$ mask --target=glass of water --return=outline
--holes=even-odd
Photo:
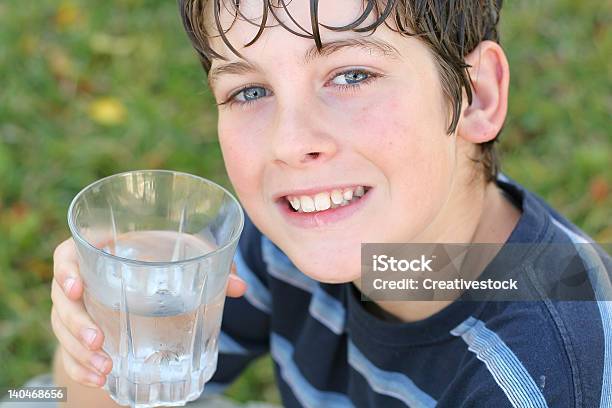
[[[103,349],[113,358],[113,368],[104,387],[118,404],[135,407],[180,406],[199,397],[217,367],[218,341],[227,283],[238,240],[243,228],[244,215],[238,201],[224,188],[206,179],[189,174],[162,170],[141,170],[114,175],[97,181],[83,189],[73,200],[68,211],[68,223],[77,248],[81,273],[85,284],[84,301],[87,311],[105,334]]]

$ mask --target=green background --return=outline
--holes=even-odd
[[[216,112],[201,69],[182,29],[175,1],[161,0],[66,1],[48,0],[29,1],[3,0],[0,4],[0,389],[18,386],[33,375],[48,372],[56,342],[49,323],[53,249],[68,236],[66,213],[70,200],[83,187],[96,179],[122,171],[140,168],[168,168],[202,175],[229,187],[216,138]],[[612,109],[610,60],[612,56],[611,3],[597,0],[505,1],[501,21],[502,43],[509,58],[511,70],[510,114],[501,139],[503,171],[540,195],[599,242],[612,242],[611,144],[610,121]],[[273,381],[272,362],[267,356],[253,365],[227,392],[237,400],[259,399],[279,401]]]

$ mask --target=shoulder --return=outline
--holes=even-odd
[[[490,406],[537,407],[599,407],[604,392],[605,338],[599,309],[596,302],[498,302],[488,304],[477,317],[471,316],[451,331],[453,335],[461,338],[465,344],[466,350],[450,393],[453,397],[453,406],[486,407]]]
[[[531,280],[541,296],[533,296],[530,301],[498,302],[487,303],[480,314],[468,318],[451,332],[463,340],[468,348],[461,367],[461,376],[469,378],[468,406],[504,406],[605,407],[612,406],[612,291],[610,256],[586,234],[551,207],[540,197],[514,181],[502,175],[497,184],[513,196],[522,207],[522,221],[511,242],[530,245],[537,256],[525,258],[523,270],[531,276]]]

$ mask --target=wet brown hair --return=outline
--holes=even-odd
[[[468,104],[472,104],[472,88],[465,57],[483,40],[500,41],[497,27],[502,0],[363,0],[364,10],[356,20],[346,26],[336,27],[318,23],[318,0],[310,0],[311,32],[301,26],[289,13],[287,7],[291,0],[262,0],[262,16],[259,25],[252,22],[240,12],[240,0],[178,0],[179,8],[184,26],[206,72],[209,72],[213,59],[226,59],[211,48],[209,42],[210,36],[206,23],[212,17],[218,32],[225,44],[237,57],[242,57],[225,35],[233,25],[224,31],[219,18],[222,7],[234,15],[234,22],[239,18],[259,26],[257,34],[245,47],[252,45],[262,34],[270,15],[274,16],[279,25],[295,35],[314,40],[319,51],[322,47],[320,27],[335,31],[374,32],[379,25],[384,24],[392,30],[404,35],[417,37],[430,49],[438,66],[443,92],[450,103],[452,117],[447,130],[449,135],[456,130],[462,106],[463,90],[465,90]],[[479,145],[479,156],[471,159],[481,167],[486,182],[496,179],[499,169],[499,162],[495,147],[499,134],[495,138]],[[286,26],[276,15],[281,8],[300,31]],[[364,27],[358,27],[372,14],[376,21]],[[214,16],[206,16],[206,9],[211,1]],[[396,27],[388,24],[391,19]]]

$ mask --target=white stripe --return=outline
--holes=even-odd
[[[514,408],[543,408],[548,406],[542,393],[529,373],[517,357],[496,333],[487,328],[483,322],[473,317],[469,318],[452,330],[451,334],[455,336],[461,336],[468,346],[468,350],[476,354],[477,358],[485,363],[486,367],[509,400]]]
[[[604,345],[603,378],[601,390],[600,407],[605,408],[612,407],[612,301],[607,300],[612,294],[612,285],[610,278],[602,261],[593,247],[593,242],[576,233],[565,226],[553,217],[551,217],[553,223],[563,231],[569,238],[573,242],[576,249],[584,263],[596,297],[604,334]]]
[[[226,354],[237,354],[244,355],[248,354],[248,350],[245,348],[223,331],[220,331],[219,336],[219,352]]]
[[[309,307],[309,311],[312,316],[336,334],[339,335],[344,332],[346,317],[345,309],[341,302],[334,298],[319,286],[318,286],[313,293]]]
[[[354,407],[349,398],[344,394],[336,392],[324,391],[317,389],[303,376],[293,359],[293,354],[294,350],[289,341],[277,334],[271,332],[271,354],[273,358],[280,367],[280,374],[292,391],[297,400],[306,408],[337,408]]]
[[[249,267],[244,260],[240,248],[235,252],[234,261],[236,264],[236,269],[237,275],[243,279],[247,283],[248,287],[246,292],[244,295],[245,299],[253,306],[262,311],[269,314],[271,311],[271,297],[269,291]]]
[[[502,181],[506,183],[511,183],[510,179],[504,174],[500,172],[499,171],[497,178]]]
[[[398,399],[411,408],[425,408],[434,407],[437,402],[432,397],[422,390],[408,377],[404,373],[382,370],[369,361],[351,341],[349,341],[348,354],[349,364],[364,377],[372,389],[378,393],[383,394]]]

